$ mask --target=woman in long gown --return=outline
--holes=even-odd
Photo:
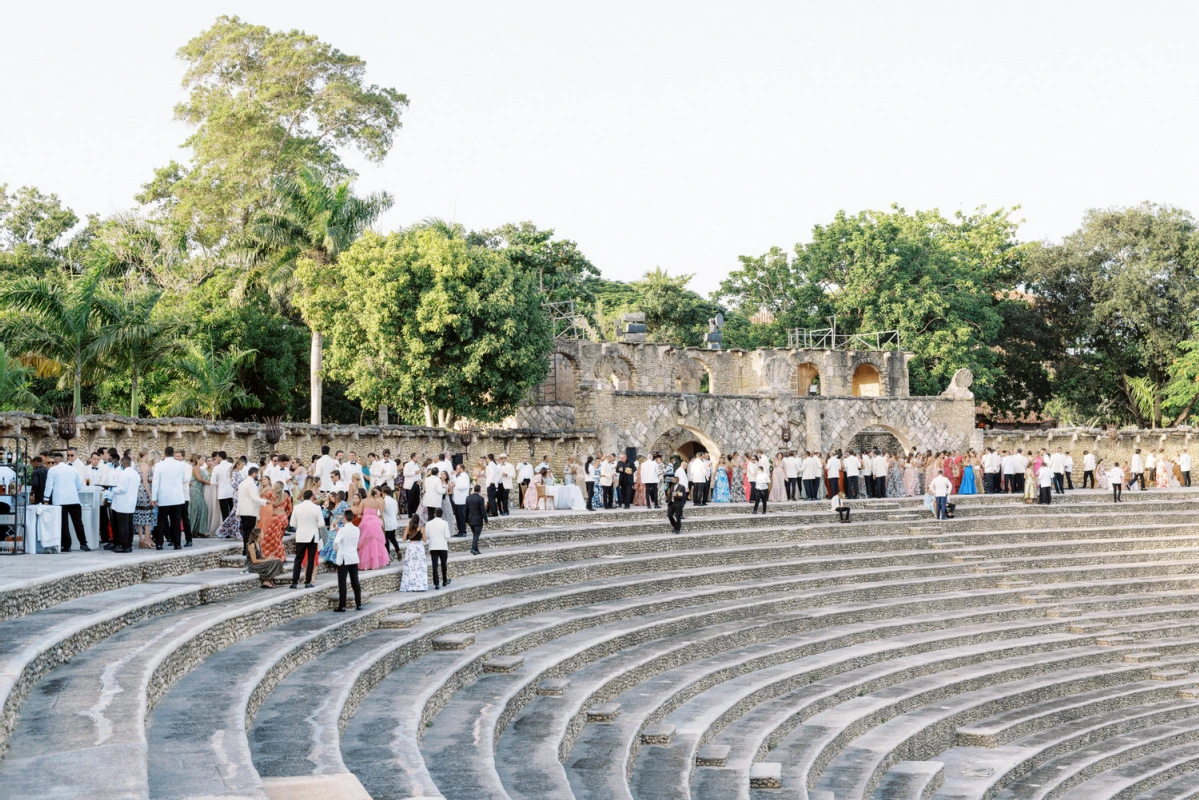
[[[644,483],[642,480],[642,468],[645,461],[644,457],[637,458],[637,466],[635,474],[634,493],[633,505],[638,507],[643,506],[648,506],[647,491]]]
[[[744,471],[744,460],[739,453],[734,453],[731,460],[730,477],[730,502],[744,502],[745,498],[743,481]]]
[[[786,490],[785,486],[786,478],[784,469],[782,465],[783,459],[782,454],[778,452],[774,460],[771,475],[771,487],[768,496],[769,503],[779,503],[786,501]]]
[[[592,469],[591,476],[593,484],[591,503],[592,510],[604,509],[602,487],[600,482],[601,478],[601,465],[603,462],[603,458],[597,458],[592,464]]]
[[[222,521],[216,486],[212,479],[213,459],[210,457],[205,459],[205,463],[202,472],[206,480],[203,490],[203,496],[206,507],[208,523],[204,533],[208,536],[214,536]]]
[[[362,518],[359,523],[360,535],[358,549],[360,570],[371,570],[381,568],[391,564],[382,525],[383,499],[377,488],[371,490],[368,497],[362,500],[361,505]]]
[[[230,474],[230,481],[233,492],[233,502],[231,511],[228,516],[224,518],[218,528],[216,536],[223,539],[241,539],[240,518],[238,514],[238,488],[244,477],[238,469],[231,469]]]
[[[975,483],[975,473],[969,456],[968,455],[961,466],[962,476],[961,484],[958,489],[958,494],[965,495],[973,495],[977,493]]]
[[[290,496],[286,494],[283,482],[275,482],[271,491],[274,501],[272,505],[272,513],[270,517],[269,526],[262,528],[261,546],[264,554],[267,558],[276,558],[282,561],[286,561],[286,551],[282,541],[288,525],[292,509],[292,502]]]
[[[928,494],[933,481],[937,474],[943,474],[942,462],[940,454],[930,459],[924,471],[923,491]]]
[[[280,494],[277,494],[275,488],[260,470],[258,477],[262,479],[260,486],[260,496],[267,502],[260,507],[258,527],[263,533],[262,549],[266,554],[272,547],[272,543],[265,542],[266,532],[271,529],[276,510],[276,504],[281,503]],[[270,555],[267,557],[276,557]]]
[[[953,494],[958,493],[962,479],[962,455],[955,451],[954,453],[948,454],[944,460],[943,465],[944,474],[949,477],[953,485]]]
[[[423,540],[424,529],[420,522],[419,517],[414,515],[410,517],[403,538],[405,545],[400,591],[419,592],[428,591],[428,560]]]
[[[334,563],[336,558],[334,543],[337,531],[345,524],[344,515],[349,506],[344,492],[336,492],[331,493],[326,505],[332,505],[332,509],[327,507],[326,523],[328,532],[328,541],[324,545],[319,554],[320,562]]]
[[[717,503],[729,503],[731,500],[731,493],[728,468],[723,456],[718,461],[714,473],[714,482],[712,492],[712,502]]]
[[[919,490],[916,467],[913,461],[909,458],[905,463],[903,470],[903,487],[905,496],[916,496]]]
[[[188,508],[190,528],[198,536],[207,536],[208,530],[208,509],[205,498],[205,489],[209,482],[207,473],[203,470],[204,460],[198,455],[194,455],[191,459],[192,478],[190,489]]]
[[[155,547],[152,538],[152,533],[157,517],[155,509],[151,504],[150,494],[151,490],[150,475],[155,460],[148,457],[146,451],[139,451],[137,467],[141,475],[141,480],[139,484],[135,510],[133,516],[133,521],[139,536],[139,549],[149,549]]]
[[[1038,502],[1039,498],[1039,488],[1035,473],[1031,465],[1025,470],[1024,504],[1032,504]]]
[[[1164,451],[1158,453],[1156,473],[1156,484],[1158,488],[1169,488],[1173,470],[1173,464],[1167,460]]]
[[[890,498],[904,497],[904,486],[903,469],[897,458],[889,458],[889,466],[886,484],[886,496]]]
[[[1096,484],[1099,491],[1106,491],[1111,488],[1108,470],[1103,463],[1102,459],[1098,459],[1095,468]]]
[[[753,495],[753,481],[758,469],[758,463],[748,452],[745,457],[745,463],[743,471],[742,488],[747,503]]]
[[[525,510],[538,510],[538,497],[537,488],[545,484],[545,479],[548,472],[546,469],[542,469],[540,473],[535,474],[526,491],[523,499],[522,506]]]

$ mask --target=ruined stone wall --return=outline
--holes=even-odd
[[[1055,429],[1020,431],[986,431],[983,446],[994,448],[998,451],[1021,449],[1027,452],[1039,453],[1047,449],[1052,452],[1059,448],[1073,457],[1076,483],[1081,480],[1084,453],[1088,450],[1103,460],[1108,467],[1118,460],[1126,469],[1136,448],[1140,448],[1143,455],[1164,450],[1167,458],[1173,461],[1184,447],[1199,462],[1199,453],[1195,448],[1199,443],[1193,440],[1196,431],[1189,428],[1161,429],[1131,429],[1116,431],[1087,428],[1061,428]]]

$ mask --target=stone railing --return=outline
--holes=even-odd
[[[1053,428],[1023,431],[985,431],[984,445],[1000,451],[1019,449],[1029,452],[1054,451],[1059,448],[1073,458],[1075,472],[1081,474],[1084,454],[1088,450],[1110,466],[1118,460],[1126,468],[1136,449],[1141,449],[1143,455],[1163,451],[1172,462],[1182,450],[1197,444],[1193,439],[1199,433],[1199,429],[1183,427],[1179,428],[1146,429]]]

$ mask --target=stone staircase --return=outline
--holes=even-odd
[[[740,505],[688,508],[682,536],[671,535],[662,512],[522,514],[496,521],[483,537],[483,556],[467,555],[469,540],[451,540],[451,587],[419,594],[399,592],[399,564],[360,575],[370,602],[359,612],[330,614],[331,575],[321,574],[316,589],[261,591],[241,567],[236,544],[12,584],[0,596],[0,694],[4,699],[0,798],[123,798],[439,797],[491,798],[896,800],[900,798],[1179,798],[1199,796],[1199,491],[1131,493],[1121,506],[1081,491],[1048,508],[994,496],[960,498],[955,520],[932,522],[916,499],[857,502],[852,525],[836,524],[824,504],[785,504],[763,517]]]

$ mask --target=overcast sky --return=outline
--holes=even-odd
[[[397,198],[384,230],[436,215],[478,228],[527,219],[574,240],[608,278],[634,279],[657,264],[672,273],[695,273],[694,287],[707,294],[743,255],[808,240],[811,228],[837,213],[899,204],[909,209],[1021,206],[1022,238],[1059,238],[1077,226],[1086,208],[1156,201],[1199,211],[1196,148],[1199,4],[1188,2],[761,2],[727,3],[321,2],[135,3],[10,3],[0,33],[0,182],[55,192],[78,213],[122,211],[155,167],[187,156],[178,147],[188,130],[171,118],[184,68],[174,51],[223,13],[274,28],[300,28],[366,60],[369,81],[405,91],[412,102],[392,153],[381,166],[350,157],[364,191],[387,189]]]

